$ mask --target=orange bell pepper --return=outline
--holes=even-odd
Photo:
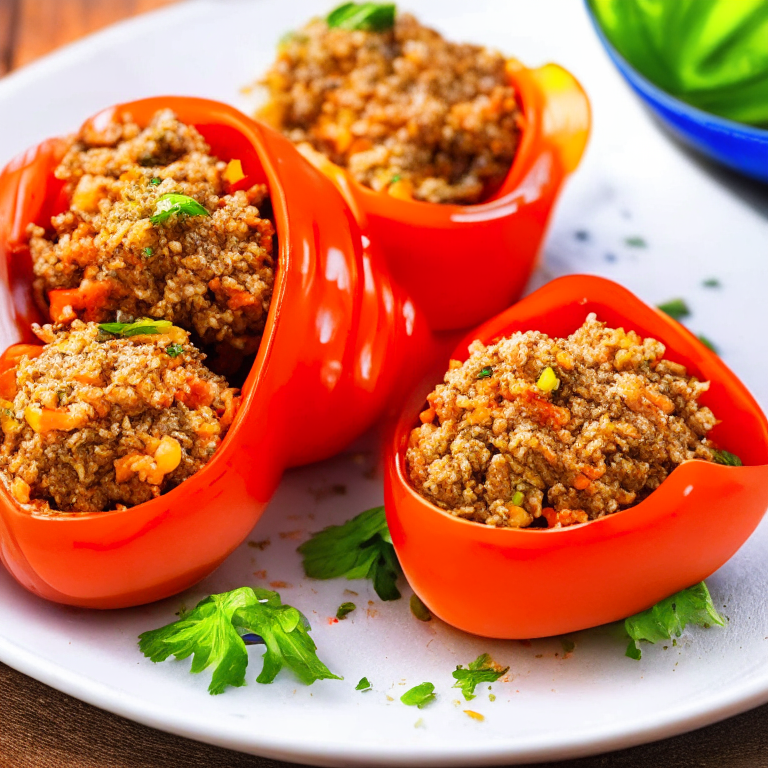
[[[594,521],[557,529],[499,529],[459,519],[431,504],[410,486],[404,466],[409,431],[418,424],[418,413],[436,381],[426,382],[400,417],[386,452],[385,510],[393,542],[409,584],[433,613],[457,628],[487,637],[524,639],[566,633],[618,620],[649,608],[663,598],[703,580],[729,560],[755,529],[768,508],[768,420],[745,387],[720,359],[682,326],[611,281],[596,277],[574,276],[557,279],[469,334],[451,356],[466,361],[468,343],[478,338],[485,343],[517,331],[539,330],[553,336],[566,336],[578,328],[590,311],[610,325],[653,337],[667,345],[666,358],[684,364],[693,375],[712,384],[701,399],[721,420],[709,435],[720,447],[739,455],[745,466],[732,467],[695,460],[679,465],[653,494],[635,506]],[[550,509],[544,513],[557,521]]]
[[[393,278],[408,292],[434,330],[465,329],[484,321],[520,298],[533,270],[556,199],[567,176],[576,169],[587,143],[591,121],[589,102],[582,88],[572,75],[554,63],[532,70],[511,59],[506,69],[516,91],[523,115],[522,138],[506,180],[489,200],[473,205],[435,204],[413,199],[409,185],[397,182],[379,193],[357,182],[350,173],[313,150],[305,152],[307,158],[330,178],[355,211],[367,217],[371,239],[382,246]],[[472,288],[458,293],[457,285]]]
[[[0,482],[0,557],[16,580],[38,595],[67,604],[104,608],[130,606],[160,599],[186,589],[216,568],[246,537],[260,517],[285,468],[331,456],[368,428],[429,358],[432,342],[422,315],[391,277],[382,255],[329,180],[304,160],[288,140],[226,105],[202,99],[165,97],[143,100],[109,109],[92,119],[102,121],[126,111],[142,125],[160,108],[172,108],[182,121],[196,125],[221,161],[239,160],[244,176],[237,184],[268,184],[274,215],[277,269],[272,303],[256,359],[244,384],[236,415],[234,401],[221,418],[233,419],[226,437],[207,466],[165,495],[127,510],[78,515],[30,515]],[[0,305],[8,319],[3,328],[17,324],[18,337],[0,339],[0,347],[29,336],[29,322],[46,322],[32,300],[32,273],[25,232],[30,221],[43,225],[70,205],[53,173],[61,157],[63,142],[53,139],[17,158],[0,175]]]

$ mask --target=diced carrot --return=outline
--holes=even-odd
[[[409,181],[401,179],[389,185],[387,191],[389,195],[397,199],[408,201],[413,201],[413,186]]]
[[[82,373],[80,374],[74,374],[71,379],[83,384],[95,386],[101,386],[103,382],[99,374],[95,373]]]
[[[591,482],[591,480],[583,474],[579,473],[572,482],[573,487],[578,490],[583,490],[589,486]]]
[[[223,393],[222,398],[225,404],[225,407],[223,412],[219,419],[220,425],[226,428],[232,423],[239,407],[240,402],[240,398],[235,396],[236,391],[238,390],[229,388]]]
[[[16,378],[17,370],[15,366],[0,373],[0,398],[11,401],[14,399],[17,391]]]
[[[436,417],[436,413],[434,409],[430,407],[420,413],[419,417],[422,423],[432,423]]]
[[[556,511],[552,508],[542,508],[542,515],[546,520],[549,528],[553,527],[558,523]]]
[[[105,305],[111,293],[112,287],[111,283],[106,280],[93,281],[84,279],[77,289],[57,289],[49,292],[50,315],[53,321],[59,323],[71,322],[76,316],[77,311],[84,311],[84,320],[100,320],[100,311]]]
[[[83,425],[83,419],[65,411],[43,408],[33,405],[26,407],[24,413],[25,420],[34,431],[38,433],[43,433],[51,431],[70,431]]]
[[[201,406],[208,406],[213,402],[214,394],[210,383],[193,376],[189,376],[187,380],[190,391],[180,390],[175,393],[176,399],[190,408],[195,409]]]
[[[22,478],[16,477],[13,482],[11,488],[12,494],[17,501],[22,504],[27,504],[30,500],[30,496],[31,488]]]
[[[76,317],[76,313],[72,310],[82,309],[79,289],[57,289],[49,292],[49,302],[51,319],[56,323],[65,323],[70,322]]]

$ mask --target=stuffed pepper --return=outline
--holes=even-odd
[[[442,383],[418,390],[398,423],[387,457],[386,507],[393,542],[409,582],[428,607],[449,623],[472,633],[501,638],[526,638],[560,634],[624,618],[704,579],[727,561],[751,534],[768,508],[768,421],[746,389],[713,352],[668,316],[649,307],[620,286],[598,277],[575,276],[557,279],[473,332],[455,350]]]

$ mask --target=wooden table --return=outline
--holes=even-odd
[[[288,768],[287,764],[246,756],[161,733],[102,711],[63,694],[0,664],[0,768],[198,768]],[[29,62],[51,50],[123,18],[178,1],[174,0],[0,0],[0,75]],[[661,742],[601,756],[556,764],[561,768],[693,768],[700,765],[721,768],[768,768],[768,705],[714,726]]]

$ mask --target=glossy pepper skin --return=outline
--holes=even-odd
[[[183,122],[195,125],[210,144],[212,154],[223,160],[240,159],[247,178],[241,184],[268,183],[278,241],[276,282],[263,340],[243,389],[240,409],[219,450],[202,470],[164,496],[124,511],[93,514],[35,516],[18,506],[0,482],[0,558],[18,581],[34,593],[59,603],[113,609],[158,600],[183,590],[210,573],[243,541],[263,512],[285,468],[330,456],[373,423],[430,341],[425,323],[399,288],[389,278],[385,265],[331,182],[301,157],[286,139],[223,104],[194,98],[155,98],[118,106],[91,118],[99,123],[124,110],[142,125],[160,108],[172,108]],[[3,347],[16,341],[36,342],[29,330],[30,321],[44,322],[32,300],[30,256],[24,244],[28,222],[49,223],[51,215],[67,207],[61,184],[52,175],[62,153],[62,140],[49,140],[15,160],[0,174],[0,327]],[[0,375],[12,368],[19,349],[10,348],[0,362]]]
[[[523,112],[522,136],[513,164],[501,188],[489,200],[477,205],[438,204],[396,198],[386,192],[377,192],[355,181],[351,174],[315,151],[306,152],[308,159],[332,179],[354,210],[364,212],[370,224],[371,238],[382,245],[392,275],[424,313],[431,328],[438,331],[470,328],[503,310],[521,296],[535,266],[550,215],[565,179],[578,165],[588,139],[591,120],[588,98],[574,76],[554,63],[530,70],[518,62],[508,61],[508,71]],[[464,288],[457,296],[457,279]]]
[[[740,456],[745,466],[733,467],[692,460],[676,468],[659,488],[638,505],[585,524],[558,529],[497,529],[455,518],[419,496],[406,479],[405,452],[410,431],[415,426],[426,395],[439,379],[426,383],[414,396],[397,424],[387,450],[385,488],[387,518],[394,545],[408,581],[430,610],[454,627],[486,637],[524,639],[566,633],[625,618],[682,589],[705,579],[732,557],[757,526],[768,508],[768,421],[751,395],[724,363],[683,327],[618,285],[601,278],[578,275],[556,279],[473,332],[457,347],[452,358],[466,360],[468,343],[477,338],[486,343],[516,331],[538,330],[557,337],[571,334],[593,310],[601,321],[659,339],[666,345],[666,358],[683,364],[701,380],[709,380],[712,388],[700,398],[721,421],[709,434],[720,447]]]

